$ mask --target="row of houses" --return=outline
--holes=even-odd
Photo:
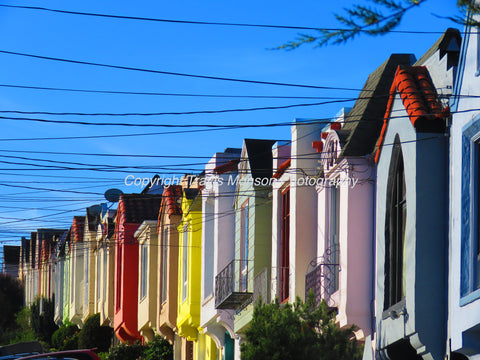
[[[288,140],[245,139],[241,148],[229,148],[213,155],[202,174],[183,176],[180,182],[163,188],[149,186],[140,194],[122,194],[115,211],[102,204],[89,207],[83,216],[75,216],[70,229],[40,229],[28,239],[22,239],[19,274],[25,285],[27,305],[38,295],[54,298],[56,323],[72,322],[81,325],[90,314],[99,313],[103,324],[112,326],[120,342],[149,341],[159,333],[174,345],[175,359],[240,359],[239,349],[257,301],[293,302],[297,296],[304,300],[309,290],[337,311],[337,323],[341,327],[357,324],[356,338],[365,343],[364,359],[462,359],[480,354],[480,232],[479,221],[480,111],[478,107],[480,35],[467,29],[463,42],[458,30],[448,29],[418,61],[412,54],[393,54],[370,74],[353,108],[343,108],[330,123],[297,119]]]

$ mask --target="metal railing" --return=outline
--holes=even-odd
[[[309,292],[313,291],[317,304],[323,299],[327,300],[327,302],[331,302],[331,296],[339,287],[339,273],[340,269],[339,258],[339,249],[337,247],[333,249],[327,249],[324,254],[324,255],[311,261],[305,279],[305,296],[307,297]]]
[[[249,292],[248,280],[249,274],[249,260],[233,260],[215,276],[215,307],[218,309],[235,309],[239,307],[249,299],[252,297],[252,292]]]

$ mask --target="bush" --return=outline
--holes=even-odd
[[[67,350],[71,350],[78,349],[78,335],[79,331],[78,325],[70,324],[63,325],[57,330],[53,333],[52,338],[52,346],[56,349],[60,351]]]
[[[105,352],[110,348],[113,332],[113,328],[106,326],[100,326],[100,314],[98,313],[87,318],[84,325],[79,334],[79,342],[78,344],[80,348],[97,348],[101,352]]]
[[[8,344],[12,336],[17,329],[15,322],[15,314],[21,310],[23,305],[23,288],[20,282],[16,279],[6,274],[0,273],[0,344]]]
[[[173,347],[169,342],[160,336],[156,335],[154,340],[146,345],[142,345],[138,342],[132,345],[122,344],[111,348],[106,360],[131,360],[135,359],[148,360],[173,360]]]
[[[53,334],[58,328],[54,321],[54,303],[53,299],[41,298],[37,298],[31,306],[31,325],[37,339],[45,342],[50,343]]]
[[[345,329],[340,329],[335,322],[336,314],[330,310],[324,300],[317,307],[313,294],[311,292],[304,304],[298,297],[294,304],[279,305],[278,298],[273,304],[257,304],[254,310],[253,318],[245,334],[247,342],[241,345],[241,360],[312,360],[316,359],[329,360],[360,360],[362,356],[362,349],[356,342],[353,333],[355,326]]]
[[[110,349],[110,351],[107,360],[131,360],[138,359],[143,353],[145,347],[139,343],[132,344],[134,345],[121,344]]]
[[[147,344],[146,348],[143,353],[142,359],[147,360],[173,360],[173,348],[171,344],[165,339],[158,335],[156,335],[154,341]]]

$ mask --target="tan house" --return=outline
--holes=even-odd
[[[103,209],[100,222],[97,226],[96,239],[96,277],[97,277],[95,289],[95,313],[100,313],[100,325],[113,326],[114,308],[114,274],[115,270],[114,265],[115,258],[114,241],[113,236],[115,227],[114,220],[115,211],[111,210]]]
[[[158,329],[160,333],[173,344],[174,342],[177,317],[178,271],[178,256],[179,236],[177,228],[181,221],[182,215],[181,203],[182,199],[182,189],[180,185],[172,185],[165,188],[159,213],[158,226],[158,258],[159,270],[158,285],[157,289],[158,293]]]
[[[157,328],[157,288],[158,284],[157,279],[159,273],[158,264],[158,245],[157,220],[145,220],[139,227],[134,236],[139,245],[138,284],[138,330],[146,341],[153,341],[155,334],[154,330]]]

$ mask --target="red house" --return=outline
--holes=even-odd
[[[120,198],[117,210],[114,240],[115,238],[115,273],[114,326],[116,336],[123,342],[132,342],[142,338],[138,330],[137,316],[138,306],[138,244],[134,237],[135,232],[144,220],[157,220],[162,197],[162,195],[142,194],[123,194]]]

